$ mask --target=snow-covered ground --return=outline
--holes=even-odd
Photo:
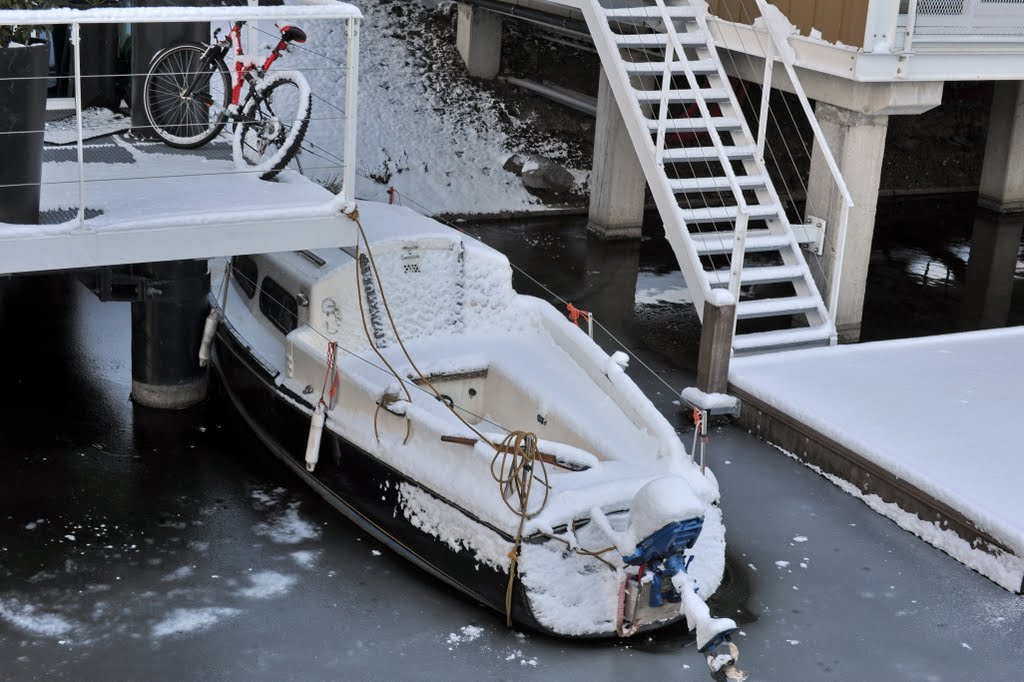
[[[1019,486],[1024,477],[1024,459],[1020,456],[1024,433],[1020,412],[1024,370],[1024,327],[835,347],[739,359],[732,364],[731,383],[872,461],[903,480],[955,508],[1018,555],[994,557],[976,549],[955,535],[873,496],[863,496],[868,505],[1010,590],[1020,590],[1024,573],[1024,503]],[[848,482],[835,480],[840,487],[861,496]]]
[[[453,25],[454,3],[443,3],[435,9],[416,2],[391,3],[380,0],[357,0],[353,3],[364,13],[360,43],[357,197],[387,202],[389,186],[396,187],[405,204],[422,213],[494,213],[545,210],[544,204],[526,190],[518,176],[501,168],[511,153],[540,154],[561,162],[570,162],[570,145],[553,134],[531,129],[536,122],[517,117],[489,86],[468,76],[455,48]],[[302,27],[310,34],[304,50],[298,47],[281,61],[281,68],[303,70],[315,94],[312,120],[307,139],[315,145],[303,164],[328,165],[313,156],[325,149],[340,157],[345,79],[345,32],[337,22],[302,22]],[[589,168],[575,168],[568,166],[577,180],[577,190],[586,184]],[[341,171],[329,168],[318,172],[323,180],[336,179]]]

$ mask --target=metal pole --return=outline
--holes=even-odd
[[[671,69],[671,63],[675,57],[672,44],[666,41],[665,56],[665,62],[659,107],[658,125],[655,148],[656,163],[661,164],[663,160],[667,122],[668,98],[672,80]],[[685,55],[680,55],[680,58],[685,59]],[[712,122],[708,121],[709,127]]]
[[[733,298],[733,303],[738,304],[740,295],[741,275],[744,263],[745,249],[745,244],[749,219],[747,208],[741,208],[738,214],[735,226],[735,238],[731,261],[729,291]]]
[[[257,51],[257,37],[258,21],[251,21],[247,23],[247,27],[246,54],[255,58]],[[246,0],[249,7],[259,7],[259,0]]]
[[[918,4],[918,0],[910,0],[908,8],[908,15],[906,27],[906,32],[903,49],[906,54],[912,51],[913,40],[916,29],[916,24]]]
[[[829,285],[829,312],[830,318],[834,325],[836,318],[839,293],[841,285],[843,264],[844,260],[850,207],[844,205],[841,213],[836,255],[833,263],[831,281]]]
[[[343,171],[343,198],[347,201],[352,203],[355,199],[356,142],[357,136],[357,111],[359,43],[360,23],[358,19],[350,18],[348,22],[348,32],[346,88],[346,101],[344,121],[345,126],[343,159],[345,165]]]
[[[765,49],[765,59],[764,76],[758,129],[757,150],[759,160],[764,166],[764,153],[766,144],[767,120],[769,113],[770,96],[771,92],[774,67],[774,63],[775,51],[773,43],[769,42]]]
[[[71,29],[71,37],[74,53],[74,64],[75,104],[77,123],[77,147],[79,178],[79,202],[77,219],[79,228],[83,228],[85,220],[85,192],[84,169],[84,140],[82,118],[81,67],[80,36],[80,27],[78,23],[73,23]]]

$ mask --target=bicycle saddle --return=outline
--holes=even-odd
[[[280,29],[282,40],[289,42],[304,43],[307,37],[305,32],[301,29],[294,26],[286,25],[279,28]]]

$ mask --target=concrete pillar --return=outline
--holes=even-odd
[[[646,180],[619,109],[603,69],[600,74],[592,173],[590,180],[590,197],[588,231],[604,239],[640,238],[643,219]]]
[[[459,3],[457,19],[457,49],[471,76],[489,80],[496,77],[500,68],[502,33],[502,20],[500,14],[464,3]]]
[[[1007,324],[1013,292],[1018,256],[1024,231],[1024,214],[1011,215],[994,213],[981,209],[975,218],[964,292],[961,307],[961,328],[965,330],[985,329],[1002,327]]]
[[[736,308],[735,304],[717,306],[705,300],[698,363],[697,388],[706,393],[727,393],[728,385],[729,367],[731,359],[735,322]]]
[[[815,105],[817,118],[850,192],[855,206],[850,212],[836,317],[837,332],[841,342],[859,341],[865,292],[888,123],[888,114],[869,115],[819,102]],[[839,249],[838,239],[842,202],[840,194],[817,143],[815,143],[811,162],[806,214],[827,220],[825,249],[822,257],[806,254],[818,287],[827,303],[834,261]]]
[[[1020,81],[1000,81],[995,83],[983,169],[979,193],[979,205],[997,212],[1024,212],[1024,88]]]

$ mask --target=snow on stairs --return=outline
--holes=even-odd
[[[670,6],[663,0],[590,0],[581,6],[610,84],[664,222],[667,237],[679,261],[699,315],[713,288],[728,287],[739,209],[746,204],[748,219],[734,349],[738,354],[833,343],[836,331],[776,192],[707,28],[704,0],[675,0]]]

